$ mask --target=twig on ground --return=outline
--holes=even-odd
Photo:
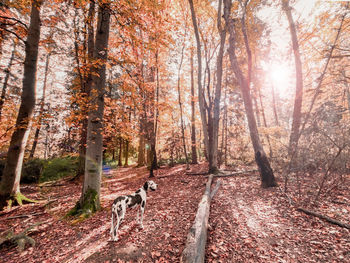
[[[21,218],[25,218],[29,217],[34,216],[45,214],[45,212],[40,212],[36,213],[22,215],[19,215],[5,218],[1,218],[0,221],[14,219]]]
[[[311,211],[301,207],[300,206],[297,210],[305,213],[306,214],[314,216],[324,220],[330,223],[340,226],[344,228],[350,229],[350,224],[345,223],[334,219],[324,215]]]

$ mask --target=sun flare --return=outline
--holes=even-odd
[[[287,95],[285,94],[287,91],[291,81],[290,72],[289,68],[285,65],[281,64],[279,65],[273,64],[270,68],[269,75],[270,73],[271,80],[274,87],[275,91],[279,93],[279,95]]]

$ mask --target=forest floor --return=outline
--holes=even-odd
[[[126,217],[119,230],[119,242],[110,242],[110,210],[113,200],[119,195],[130,194],[139,188],[147,180],[148,172],[145,168],[122,168],[112,171],[103,177],[101,196],[102,209],[93,216],[83,221],[68,219],[63,217],[79,198],[81,191],[81,183],[64,180],[40,188],[34,185],[24,185],[21,190],[26,196],[42,201],[34,204],[28,204],[0,213],[0,233],[10,228],[17,233],[36,223],[41,222],[29,234],[36,242],[35,248],[27,246],[21,253],[13,246],[4,246],[0,248],[0,262],[178,262],[186,241],[187,234],[195,217],[197,207],[204,190],[207,177],[203,175],[198,176],[186,175],[185,165],[179,165],[172,168],[162,168],[156,171],[154,180],[158,185],[157,191],[149,193],[144,218],[144,229],[140,229],[136,223],[136,210],[127,210]],[[350,231],[302,213],[289,204],[288,200],[278,188],[268,189],[261,189],[258,174],[253,172],[237,176],[220,178],[222,184],[212,201],[209,222],[208,242],[206,252],[206,262],[350,262]],[[350,224],[350,176],[345,176],[344,182],[326,197],[321,199],[316,210],[321,213]],[[191,172],[204,172],[207,168],[204,164],[191,166]],[[296,186],[291,183],[291,192]]]

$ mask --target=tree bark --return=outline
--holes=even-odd
[[[261,178],[262,187],[273,187],[277,185],[274,175],[267,157],[260,140],[253,109],[251,96],[250,93],[251,66],[252,64],[250,48],[249,46],[247,33],[245,27],[245,13],[241,20],[241,26],[244,39],[245,46],[248,57],[248,74],[247,78],[245,78],[241,69],[238,62],[235,52],[236,38],[236,34],[234,25],[234,21],[229,17],[231,9],[232,4],[231,0],[224,0],[224,18],[230,35],[229,40],[229,47],[228,51],[230,59],[232,69],[236,77],[239,84],[241,90],[245,108],[251,140],[252,142],[255,154],[255,159],[258,166]]]
[[[198,65],[197,78],[198,94],[198,98],[200,113],[202,125],[203,134],[205,151],[208,153],[208,128],[207,130],[208,125],[207,121],[205,105],[204,98],[204,93],[201,80],[202,78],[202,64],[201,49],[201,45],[198,26],[195,12],[193,2],[193,0],[188,0],[190,5],[192,21],[193,23],[194,30],[197,46],[197,57]]]
[[[122,162],[123,146],[123,141],[122,137],[119,137],[119,146],[118,161],[118,166],[120,167],[122,166]]]
[[[94,42],[94,30],[95,6],[95,0],[90,0],[90,4],[88,13],[87,22],[88,32],[87,41],[88,51],[87,49],[88,62],[89,64],[87,77],[83,79],[83,83],[81,83],[81,93],[84,94],[84,97],[89,97],[92,83],[92,76],[91,71],[93,70],[92,66],[93,62]],[[81,124],[80,136],[79,157],[78,169],[77,173],[77,177],[83,176],[85,171],[85,164],[87,136],[88,119],[87,118],[88,112],[84,108],[82,113],[84,117]]]
[[[181,71],[183,60],[184,55],[185,43],[184,44],[182,48],[181,53],[180,63],[178,69],[178,81],[177,85],[178,93],[178,99],[180,114],[181,125],[182,141],[184,152],[186,162],[187,166],[187,170],[189,168],[189,164],[186,146],[185,137],[185,130],[183,118],[183,113],[181,95],[181,90],[180,86],[181,82]]]
[[[213,137],[213,145],[211,150],[212,160],[212,165],[209,169],[209,173],[215,173],[218,169],[218,146],[220,111],[220,104],[222,84],[223,66],[223,60],[224,50],[226,38],[226,28],[222,28],[221,21],[222,0],[219,0],[218,10],[217,23],[217,28],[219,32],[220,36],[220,43],[219,52],[217,58],[217,66],[215,94],[214,100],[213,123],[212,131]]]
[[[282,5],[287,17],[289,25],[291,35],[294,57],[295,61],[296,77],[296,91],[295,95],[293,115],[293,119],[290,137],[289,143],[288,154],[291,155],[295,152],[298,144],[299,132],[301,121],[302,98],[303,94],[303,79],[302,66],[296,29],[289,4],[289,0],[282,0]]]
[[[129,164],[128,165],[129,150],[129,140],[125,140],[125,155],[124,153],[125,159],[124,165],[126,168]]]
[[[101,176],[102,172],[103,128],[104,96],[106,77],[106,68],[108,45],[110,22],[110,2],[99,2],[97,27],[96,34],[94,52],[94,59],[100,62],[94,68],[95,74],[92,75],[92,83],[90,95],[90,99],[92,107],[89,112],[88,123],[87,143],[85,169],[83,191],[80,201],[80,205],[82,208],[87,207],[93,212],[100,209],[100,198]]]
[[[145,138],[144,136],[142,126],[144,126],[140,123],[139,139],[138,156],[138,167],[141,167],[145,165]]]
[[[4,82],[1,94],[0,101],[0,120],[1,122],[2,112],[3,107],[6,97],[6,95],[8,83],[10,76],[11,69],[15,55],[16,51],[16,47],[17,45],[15,41],[13,43],[13,48],[9,62],[7,67],[5,70],[5,75]]]
[[[191,138],[192,164],[197,164],[198,162],[197,158],[196,139],[195,117],[195,101],[194,82],[194,76],[193,57],[193,51],[191,47],[190,68],[191,66],[191,132]]]
[[[51,53],[49,52],[47,55],[46,60],[44,78],[43,89],[43,93],[41,101],[40,106],[39,116],[38,125],[36,129],[33,144],[30,152],[29,159],[32,159],[34,156],[35,152],[39,137],[40,129],[41,131],[41,126],[44,110],[45,99],[46,93],[47,79],[49,66],[49,62]]]
[[[28,30],[28,36],[25,45],[25,52],[24,71],[22,87],[21,103],[16,121],[14,133],[12,135],[6,161],[0,186],[0,209],[5,205],[7,200],[11,198],[11,196],[20,196],[20,180],[24,154],[26,145],[30,130],[31,121],[35,105],[35,93],[36,75],[37,67],[38,49],[40,37],[40,9],[42,2],[41,0],[34,0],[32,3],[29,29]],[[18,199],[17,202],[22,203]]]

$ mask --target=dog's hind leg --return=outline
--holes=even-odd
[[[146,203],[145,201],[142,201],[140,207],[140,212],[141,216],[140,221],[140,226],[143,230],[143,216]]]
[[[115,214],[117,217],[117,223],[113,230],[113,235],[112,233],[113,241],[117,241],[118,239],[117,230],[118,232],[120,221],[120,217],[118,212],[115,213]]]
[[[113,232],[114,228],[114,211],[112,210],[114,210],[112,206],[111,221],[111,226],[110,233],[112,237],[112,241],[114,238],[114,230]]]

